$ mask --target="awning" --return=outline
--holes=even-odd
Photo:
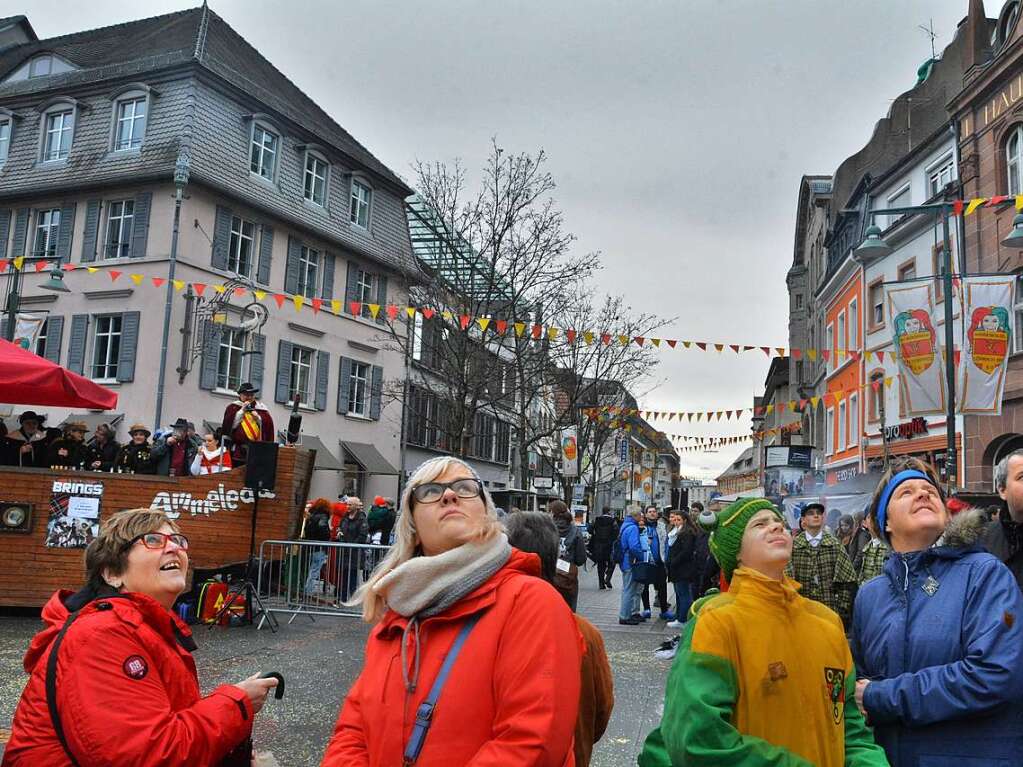
[[[316,451],[316,455],[314,465],[314,470],[318,470],[341,471],[343,468],[342,463],[330,452],[326,446],[318,436],[302,433],[296,446]]]
[[[341,439],[340,443],[345,453],[361,466],[366,474],[398,475],[399,471],[386,460],[372,444],[349,442]]]
[[[57,427],[62,428],[68,423],[74,421],[80,421],[85,423],[87,427],[87,438],[93,433],[98,425],[102,423],[106,423],[116,432],[119,424],[124,418],[123,413],[101,413],[87,412],[89,413],[75,414],[68,415]]]

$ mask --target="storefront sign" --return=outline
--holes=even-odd
[[[885,440],[892,441],[898,439],[910,439],[914,436],[928,433],[928,423],[926,419],[922,417],[918,417],[909,422],[894,425],[885,428],[884,433]]]
[[[828,476],[829,480],[828,484],[836,484],[856,477],[860,472],[858,466],[853,466],[831,471]]]
[[[162,510],[172,519],[178,519],[183,512],[189,512],[193,517],[201,515],[209,516],[220,511],[238,509],[240,504],[250,505],[254,503],[256,493],[250,488],[233,489],[227,490],[221,482],[218,487],[209,491],[205,497],[195,497],[189,492],[158,492],[149,507]],[[258,496],[263,499],[272,499],[277,497],[273,491],[261,490]]]

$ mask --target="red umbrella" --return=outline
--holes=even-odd
[[[0,339],[0,402],[11,404],[22,404],[58,406],[108,410],[117,406],[117,393],[101,386],[82,376],[72,372],[13,343]]]

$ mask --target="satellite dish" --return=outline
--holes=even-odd
[[[243,308],[239,329],[245,332],[252,332],[260,329],[266,324],[269,314],[265,306],[257,302],[252,302]]]

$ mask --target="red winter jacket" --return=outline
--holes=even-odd
[[[508,562],[483,585],[442,614],[425,619],[420,626],[420,672],[414,693],[406,694],[402,673],[401,642],[407,620],[390,610],[371,633],[367,643],[364,668],[346,698],[322,763],[323,767],[394,767],[402,764],[403,750],[410,736],[418,706],[426,698],[443,661],[466,617],[483,611],[455,663],[440,696],[417,767],[574,767],[573,736],[579,704],[582,639],[566,602],[549,583],[539,579],[539,557],[514,550]],[[410,677],[415,654],[415,633],[409,631],[407,655]]]
[[[59,651],[57,675],[57,704],[67,743],[81,767],[130,764],[136,767],[215,765],[251,733],[253,710],[247,696],[238,686],[222,685],[206,698],[201,697],[193,657],[183,644],[194,647],[188,627],[152,598],[132,592],[123,598],[96,599],[85,606],[65,635]],[[31,676],[15,712],[11,736],[2,761],[3,767],[59,767],[71,764],[54,731],[46,702],[45,677],[50,647],[69,615],[64,603],[71,592],[54,593],[41,613],[47,627],[35,636],[24,659],[24,667]]]

